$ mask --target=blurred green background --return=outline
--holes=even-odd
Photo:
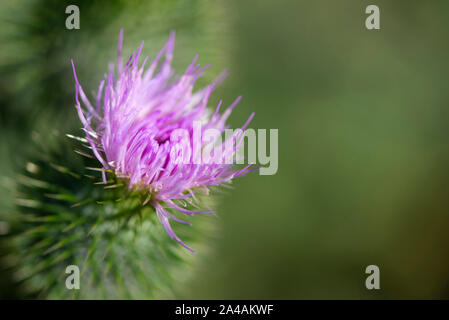
[[[72,1],[32,0],[4,2],[0,5],[0,174],[3,180],[13,177],[30,144],[32,132],[41,128],[71,132],[80,127],[74,109],[74,91],[69,59],[74,58],[84,88],[94,89],[106,70],[108,61],[115,59],[116,40],[120,27],[125,28],[125,55],[145,39],[144,53],[152,57],[167,39],[169,30],[176,29],[175,67],[181,72],[197,52],[200,64],[213,63],[201,83],[205,84],[226,67],[231,75],[214,94],[211,106],[222,97],[226,105],[242,93],[243,99],[230,118],[231,127],[239,127],[253,110],[257,113],[250,127],[279,129],[279,169],[275,176],[260,176],[256,172],[236,181],[234,189],[218,196],[219,235],[211,244],[213,250],[197,254],[195,277],[176,294],[180,298],[226,299],[403,298],[449,298],[449,134],[447,124],[449,120],[447,77],[449,73],[449,1],[334,1],[330,0],[300,1],[207,1],[203,0],[181,1]],[[81,30],[65,30],[65,7],[69,4],[79,4],[81,15]],[[381,30],[365,29],[365,7],[375,3],[380,9]],[[365,289],[365,267],[372,264],[380,266],[380,291]],[[13,202],[11,193],[2,189],[0,219],[9,212]],[[3,298],[13,296],[14,288],[8,284],[8,273],[0,274]]]

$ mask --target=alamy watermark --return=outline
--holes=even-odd
[[[65,24],[66,28],[70,30],[75,29],[80,29],[80,11],[78,6],[76,5],[70,5],[66,7],[65,13],[70,15],[66,18]]]
[[[278,129],[269,129],[269,142],[268,144],[267,129],[248,129],[244,130],[240,129],[224,129],[224,139],[223,136],[223,131],[216,128],[203,128],[201,121],[194,121],[192,133],[188,129],[181,128],[175,129],[170,136],[170,140],[174,147],[170,155],[176,164],[258,164],[262,165],[259,169],[260,175],[274,175],[278,169]]]
[[[365,279],[365,285],[368,290],[371,290],[376,289],[376,290],[380,289],[380,270],[378,266],[374,265],[370,265],[366,267],[365,272],[365,273],[370,275]]]
[[[370,15],[366,18],[365,23],[365,25],[366,29],[371,30],[379,30],[380,28],[380,10],[378,6],[376,5],[368,5],[365,10],[365,13]]]
[[[70,265],[66,267],[65,272],[65,273],[70,275],[66,278],[65,284],[67,289],[71,290],[76,289],[74,290],[79,290],[80,288],[80,271],[78,266],[74,265]]]

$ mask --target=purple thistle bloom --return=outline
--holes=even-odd
[[[223,148],[227,144],[230,148],[220,156],[220,160],[213,163],[199,163],[194,156],[207,145],[202,137],[195,147],[194,134],[194,123],[201,123],[201,133],[210,128],[217,129],[220,134],[227,128],[225,122],[241,97],[237,98],[223,114],[219,114],[221,100],[213,115],[206,107],[210,94],[223,79],[223,75],[218,77],[216,81],[206,87],[194,92],[192,87],[208,66],[200,68],[196,56],[183,75],[173,78],[172,60],[174,47],[174,32],[171,32],[168,41],[146,70],[144,70],[148,56],[139,67],[138,62],[143,46],[143,41],[138,50],[133,52],[127,63],[123,66],[121,54],[124,30],[120,31],[117,62],[115,76],[112,68],[100,83],[94,106],[87,97],[78,81],[72,60],[72,64],[75,80],[77,112],[86,133],[86,137],[95,156],[105,169],[114,171],[117,177],[128,180],[129,189],[136,188],[148,193],[147,202],[155,208],[158,218],[172,239],[176,239],[182,246],[193,252],[172,230],[169,219],[188,224],[168,212],[168,207],[189,216],[205,213],[213,213],[213,211],[192,211],[184,208],[183,200],[197,208],[195,193],[199,191],[208,194],[208,187],[230,182],[233,178],[247,173],[251,164],[238,171],[232,170],[232,159],[243,137],[242,130],[216,147]],[[188,139],[174,139],[173,133],[180,128],[190,134]],[[241,129],[244,130],[254,115],[254,112]],[[179,162],[180,150],[183,150],[183,161]],[[85,108],[81,108],[80,97]],[[105,171],[102,178],[106,182]],[[159,63],[164,54],[164,61]]]

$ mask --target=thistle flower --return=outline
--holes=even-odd
[[[212,115],[207,105],[211,92],[225,78],[223,74],[207,87],[193,92],[194,84],[208,66],[200,67],[196,56],[181,76],[175,77],[171,65],[174,47],[174,32],[171,32],[168,41],[146,70],[147,56],[139,67],[139,60],[144,42],[132,55],[124,66],[122,58],[123,29],[119,36],[116,70],[111,66],[109,72],[100,83],[94,105],[89,101],[77,78],[73,61],[72,63],[75,80],[76,98],[76,109],[85,131],[91,150],[103,167],[103,180],[106,184],[105,171],[112,171],[117,178],[127,182],[129,189],[137,189],[147,194],[144,204],[153,206],[160,221],[169,235],[187,249],[193,252],[173,231],[169,219],[186,224],[191,224],[174,216],[166,209],[173,209],[188,216],[214,212],[210,210],[200,210],[195,193],[200,192],[208,194],[208,187],[224,184],[248,172],[250,164],[240,170],[232,170],[232,160],[243,138],[243,131],[252,119],[253,113],[242,128],[225,141],[212,147],[212,153],[219,156],[212,162],[198,161],[198,154],[213,142],[203,138],[202,133],[209,129],[214,129],[221,134],[227,127],[225,122],[241,97],[236,99],[223,114],[219,113],[221,101]],[[200,122],[200,138],[194,136]],[[185,207],[187,203],[199,210],[190,210]],[[176,134],[181,131],[187,133],[187,138]],[[217,152],[226,149],[222,154]]]

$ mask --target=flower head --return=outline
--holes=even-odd
[[[208,192],[208,187],[230,182],[233,178],[248,172],[249,165],[240,170],[233,170],[231,161],[243,137],[242,132],[255,114],[252,114],[241,130],[225,141],[213,147],[214,161],[198,161],[198,155],[212,141],[205,141],[201,134],[210,129],[214,129],[221,134],[226,128],[225,121],[239,101],[240,97],[235,100],[223,114],[219,113],[221,100],[213,115],[207,107],[207,102],[212,91],[222,80],[224,76],[219,76],[216,81],[204,88],[193,92],[194,84],[208,66],[201,67],[196,63],[197,55],[181,76],[175,77],[171,64],[174,47],[174,32],[171,32],[168,41],[153,61],[149,62],[147,56],[139,67],[143,42],[123,66],[121,54],[123,37],[122,30],[119,37],[118,57],[114,72],[113,67],[100,83],[94,104],[90,102],[83,90],[77,78],[74,65],[72,60],[76,92],[76,110],[86,133],[86,137],[95,156],[105,169],[112,170],[118,178],[126,179],[130,188],[136,188],[148,193],[147,203],[154,207],[159,220],[170,236],[187,249],[193,251],[173,231],[169,223],[170,219],[187,224],[191,224],[172,215],[167,209],[173,209],[190,216],[214,211],[188,210],[180,202],[186,201],[197,208],[195,193],[199,191]],[[225,152],[218,153],[226,145]],[[104,170],[102,179],[106,181]],[[195,135],[195,129],[200,133]]]

